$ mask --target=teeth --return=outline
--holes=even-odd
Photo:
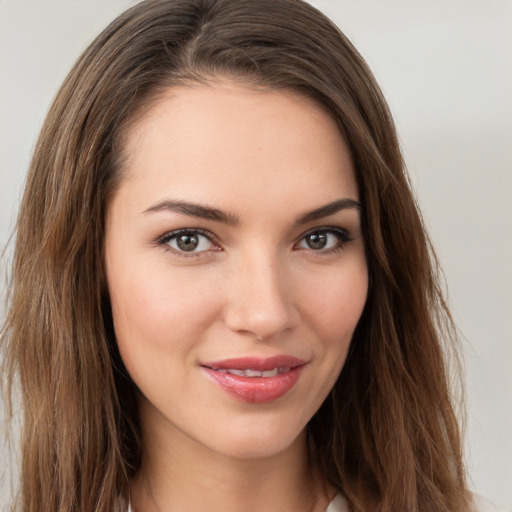
[[[246,370],[228,369],[227,372],[228,373],[235,375],[242,376],[244,376]]]
[[[247,369],[243,371],[243,375],[247,377],[262,377],[264,372],[255,370]]]
[[[270,370],[262,371],[250,369],[217,369],[217,371],[234,375],[246,377],[274,377],[283,373],[286,373],[290,371],[290,367],[281,367]]]

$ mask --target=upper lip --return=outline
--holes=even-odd
[[[306,361],[298,357],[287,355],[279,355],[265,358],[249,356],[250,357],[244,357],[232,358],[221,360],[205,362],[201,364],[203,367],[207,367],[213,369],[233,369],[242,370],[249,369],[261,371],[269,371],[275,368],[293,368],[304,365]]]

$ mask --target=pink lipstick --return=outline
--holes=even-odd
[[[297,382],[307,361],[291,356],[281,355],[268,358],[249,357],[228,359],[220,361],[205,362],[201,365],[210,379],[223,390],[236,399],[252,403],[261,403],[268,402],[278,399],[292,389]]]

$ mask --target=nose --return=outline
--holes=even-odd
[[[264,257],[253,257],[249,259],[245,258],[241,265],[230,273],[229,284],[228,303],[225,310],[225,323],[229,329],[238,333],[251,335],[260,340],[265,340],[273,338],[296,326],[299,320],[299,314],[294,303],[292,285],[286,271],[276,258]]]

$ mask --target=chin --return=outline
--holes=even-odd
[[[301,443],[305,443],[306,437],[306,433],[304,429],[297,432],[290,429],[283,429],[279,431],[271,429],[254,429],[254,432],[230,430],[228,434],[225,433],[212,448],[216,451],[234,459],[247,460],[262,459],[274,457],[285,453],[293,447],[295,452],[296,447]]]

